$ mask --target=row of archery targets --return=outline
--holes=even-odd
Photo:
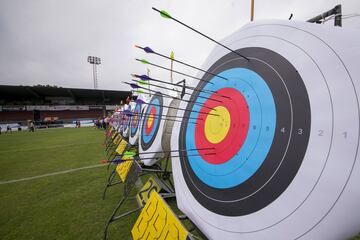
[[[118,173],[124,192],[124,197],[116,208],[107,225],[112,222],[135,212],[142,211],[131,231],[134,239],[191,239],[196,237],[186,229],[163,199],[176,197],[177,206],[207,239],[346,239],[360,231],[360,165],[359,161],[360,121],[359,95],[360,87],[360,34],[359,30],[293,21],[260,21],[247,24],[217,44],[199,71],[198,75],[176,84],[144,75],[134,75],[135,79],[129,85],[136,90],[142,89],[137,98],[113,114],[111,127],[106,133],[106,144],[109,166],[114,168],[108,179],[108,186],[121,183],[113,181]],[[138,179],[147,174],[152,175],[136,195],[139,207],[122,214],[116,215],[122,204],[138,184]],[[138,47],[150,54],[162,55],[147,47]],[[159,11],[163,17],[182,23],[163,11]],[[151,97],[145,90],[152,85]],[[158,65],[139,59],[146,64]],[[175,62],[184,63],[173,58]]]

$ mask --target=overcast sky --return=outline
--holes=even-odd
[[[130,90],[120,82],[130,80],[130,73],[146,74],[146,65],[136,62],[134,58],[145,58],[160,65],[169,66],[169,61],[153,56],[148,55],[133,47],[134,44],[149,46],[160,53],[169,54],[172,49],[176,58],[200,67],[213,47],[213,43],[174,22],[161,18],[151,7],[167,10],[171,15],[216,39],[220,40],[238,29],[250,20],[250,0],[180,0],[174,1],[126,0],[0,0],[0,84],[13,85],[28,85],[45,84],[78,88],[93,88],[92,67],[86,60],[89,55],[101,57],[102,63],[98,68],[99,89]],[[255,20],[266,19],[287,19],[292,12],[294,20],[304,21],[333,7],[338,3],[342,4],[343,14],[360,13],[360,0],[255,0]],[[150,76],[160,79],[169,79],[169,73],[155,68],[150,68]],[[360,29],[360,17],[343,20],[343,27],[354,27]],[[195,75],[196,71],[175,64],[174,69]],[[182,80],[181,76],[175,76],[175,80]],[[325,24],[333,24],[332,20]]]

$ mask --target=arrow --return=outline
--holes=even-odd
[[[207,153],[203,154],[194,154],[186,155],[187,157],[196,156],[211,155],[216,155],[216,153]],[[136,161],[143,160],[149,160],[158,159],[156,158],[141,158],[138,156],[134,156],[134,159],[138,160]],[[174,157],[180,157],[180,155],[176,156],[171,156]],[[128,161],[132,161],[130,160],[125,160]]]
[[[123,155],[124,156],[128,156],[132,157],[133,156],[137,156],[146,154],[161,153],[166,153],[177,152],[194,151],[209,150],[213,150],[216,148],[196,148],[192,149],[181,149],[175,150],[161,151],[147,152],[135,154],[137,153],[130,151],[125,152]]]
[[[123,157],[128,157],[131,159],[116,158],[112,160],[102,160],[99,162],[104,164],[109,163],[120,164],[127,161],[142,160],[151,160],[156,158],[140,158],[140,156],[135,154],[133,156],[131,151],[131,154],[125,155],[126,153],[126,151],[123,155]],[[187,151],[185,150],[173,150],[169,151],[158,152],[154,152],[140,153],[142,154],[161,153],[167,153],[181,151]],[[189,156],[210,155],[214,155],[217,153],[207,153],[203,154],[192,154],[186,156],[190,157]],[[172,156],[175,157],[181,157],[179,156]],[[194,150],[196,150],[195,148]]]
[[[131,74],[132,77],[140,78],[142,81],[145,80],[163,83],[166,84],[173,85],[171,86],[183,87],[187,89],[189,89],[197,92],[201,92],[209,94],[213,94],[224,98],[231,99],[230,97],[223,95],[217,93],[217,92],[209,90],[204,90],[206,89],[199,90],[193,87],[187,86],[182,86],[177,84],[171,83],[165,81],[152,78],[148,77],[147,75],[143,75]]]
[[[177,90],[172,88],[169,88],[167,87],[154,84],[148,83],[149,86],[152,86],[161,88],[177,92],[181,93],[182,91]],[[222,101],[214,99],[213,99],[209,97],[198,96],[198,98],[206,99],[221,103],[222,103]],[[132,81],[136,82],[137,83],[141,83],[137,80],[132,79]],[[186,92],[184,94],[192,96],[191,95],[193,94],[187,93]]]
[[[135,59],[135,60],[140,62],[144,64],[148,64],[165,70],[174,72],[179,74],[185,76],[195,79],[199,80],[200,81],[205,81],[205,80],[189,75],[178,71],[172,70],[168,68],[152,63],[144,59]],[[214,84],[215,83],[209,82],[206,83],[210,84]]]
[[[164,119],[164,118],[161,117],[166,117],[165,119],[168,118],[179,118],[178,116],[169,115],[165,115],[156,114],[152,115],[156,117],[152,117],[152,118],[156,119],[154,118]],[[180,118],[186,119],[192,119],[205,120],[201,118],[189,117],[182,117]],[[137,116],[135,114],[135,113],[130,112],[130,113],[126,115],[129,117]],[[150,105],[152,105],[151,103]],[[140,116],[139,118],[141,118]]]
[[[104,164],[109,163],[113,163],[117,165],[118,164],[122,163],[126,161],[128,161],[131,159],[125,160],[120,158],[116,158],[112,160],[107,160],[105,159],[100,161],[100,163]],[[132,159],[131,160],[132,162]]]
[[[158,92],[154,90],[150,90],[151,92],[155,92],[155,94],[158,94],[162,96],[167,98],[176,99],[190,103],[194,103],[195,104],[203,107],[208,109],[216,111],[217,110],[206,106],[204,106],[201,104],[195,101],[187,100],[182,99],[174,97],[170,95]],[[130,83],[123,81],[122,82],[129,85],[133,88],[138,88],[145,89],[147,88],[144,88],[133,83]]]
[[[249,61],[250,60],[246,57],[233,50],[217,41],[210,37],[193,28],[171,16],[171,15],[164,10],[161,10],[161,11],[153,7],[152,8],[153,10],[159,12],[162,17],[173,20],[199,34],[208,39],[212,41],[233,53]]]
[[[149,47],[143,47],[136,45],[134,46],[136,47],[143,50],[147,53],[149,53],[157,55],[167,59],[169,59],[173,61],[181,64],[192,68],[203,72],[211,75],[214,76],[218,77],[225,80],[229,80],[226,78],[208,71],[202,69],[189,64],[179,60],[175,59],[172,58],[160,53],[154,51]]]
[[[185,109],[181,108],[167,106],[163,106],[161,107],[172,109],[183,110],[181,111],[195,112],[200,114],[204,114],[209,115],[220,116],[217,114],[208,113],[199,111]],[[162,106],[157,104],[151,103],[147,103],[141,100],[142,99],[137,99],[135,102],[138,104],[152,105],[157,106]]]
[[[182,121],[183,120],[173,119],[170,117],[176,118],[173,116],[168,116],[171,118],[164,118],[167,116],[163,115],[160,115],[156,116],[151,116],[148,118],[163,120],[165,120],[179,122],[184,122]],[[188,123],[197,124],[196,122],[192,122],[188,121],[190,122]],[[182,117],[185,119],[187,119],[187,117]],[[202,119],[198,118],[200,119],[198,120],[204,120]],[[142,118],[140,117],[139,117],[140,120]],[[194,118],[189,118],[192,119],[196,119]],[[124,125],[124,123],[120,124],[123,125]],[[144,118],[146,116],[141,117]]]

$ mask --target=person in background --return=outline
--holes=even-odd
[[[18,131],[22,131],[21,123],[19,121],[18,126]]]
[[[33,121],[30,121],[29,126],[29,130],[30,132],[34,132],[35,129]]]
[[[2,127],[0,125],[0,136],[2,132]]]
[[[10,131],[11,134],[12,132],[12,130],[10,125],[8,123],[7,125],[7,129],[5,133],[8,133]]]

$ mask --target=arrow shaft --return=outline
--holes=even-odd
[[[147,83],[148,84],[151,86],[153,86],[169,90],[181,93],[182,91],[177,90],[172,88],[169,88],[164,86],[160,86],[155,84]],[[214,99],[208,97],[198,96],[198,98],[206,99],[217,102],[222,103],[222,101]],[[137,82],[135,83],[140,83],[139,81],[132,79],[132,81]],[[187,93],[186,92],[184,94],[192,96],[191,95],[193,94]]]
[[[174,118],[190,119],[192,119],[205,120],[201,118],[189,117],[182,117],[171,115],[165,115],[155,114],[152,116],[159,117]],[[129,117],[133,117],[137,115],[133,114]],[[140,115],[139,118],[142,118]]]
[[[216,155],[216,153],[207,153],[203,154],[193,154],[187,155],[188,157],[193,156],[208,155]],[[158,158],[140,158],[140,160],[149,160],[156,159]],[[180,157],[180,155],[176,156],[171,156],[174,157]],[[131,160],[124,160],[127,161],[133,161]]]
[[[170,16],[169,17],[169,18],[182,25],[188,28],[204,37],[212,41],[226,49],[247,60],[248,61],[250,60],[246,57],[240,54],[226,46],[217,41],[210,37],[193,28],[186,24]],[[153,7],[152,8],[152,9],[160,13],[161,13],[161,11]]]
[[[192,149],[180,149],[176,150],[160,151],[148,152],[140,153],[133,155],[130,156],[137,156],[146,154],[161,153],[168,153],[180,151],[179,152],[191,151],[208,150],[214,150],[214,148],[196,148]]]
[[[227,78],[223,77],[208,71],[202,69],[189,64],[179,60],[175,59],[173,59],[163,54],[153,51],[152,53],[159,56],[173,61],[181,64],[192,68],[203,72],[211,75],[214,76],[221,78],[225,80],[229,80]],[[139,46],[135,46],[137,47],[143,50],[144,50],[144,48]]]
[[[192,90],[196,92],[203,92],[207,94],[212,94],[225,98],[230,99],[230,97],[223,95],[219,94],[214,91],[202,89],[203,90],[199,90],[194,87],[186,86],[182,86],[178,84],[171,83],[161,80],[152,78],[148,78],[152,81],[167,84],[174,86],[180,87],[184,87],[184,88]],[[140,78],[140,75],[132,74],[132,76],[139,78]]]
[[[192,110],[180,108],[173,107],[167,106],[163,106],[165,108],[174,109],[190,112],[195,112],[201,114],[211,115],[218,116],[217,114],[213,114],[199,111]],[[160,105],[152,103],[150,104],[156,106],[162,106]],[[148,103],[143,103],[141,104],[150,105],[149,103]]]
[[[161,69],[168,70],[166,71],[171,71],[178,74],[189,77],[195,79],[199,80],[200,81],[204,81],[203,79],[192,76],[178,71],[169,69],[169,68],[164,67],[150,62],[147,63],[147,64],[157,67]],[[135,60],[141,62],[140,58]],[[214,83],[208,82],[209,84],[213,84]]]
[[[176,99],[190,103],[193,103],[199,106],[201,106],[210,110],[212,110],[216,111],[217,110],[206,106],[203,106],[203,104],[201,104],[195,101],[181,99],[176,97],[174,97],[170,95],[158,92],[154,90],[151,90],[149,89],[150,92],[155,92],[153,93],[158,94],[166,98],[175,99]],[[125,82],[124,81],[122,82],[131,86],[131,83]],[[146,88],[138,86],[138,88],[142,89],[146,89]]]

